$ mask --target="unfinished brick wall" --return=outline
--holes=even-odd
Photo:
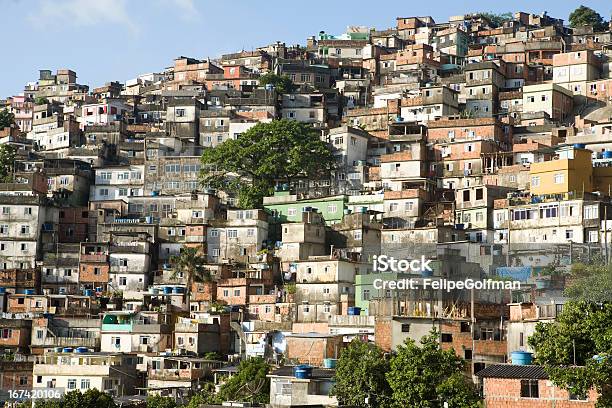
[[[375,326],[375,344],[383,350],[386,351],[391,351],[392,347],[392,323],[391,319],[379,318],[381,319],[376,319]]]
[[[595,402],[598,395],[592,390],[587,401],[570,401],[568,392],[559,388],[547,385],[549,380],[539,380],[539,398],[521,398],[521,379],[516,379],[486,378],[484,381],[484,387],[485,403],[487,408],[590,408],[595,407]]]

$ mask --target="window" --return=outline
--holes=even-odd
[[[24,235],[29,234],[30,230],[30,229],[29,225],[22,225],[20,230],[22,235]]]
[[[566,230],[565,232],[565,236],[567,240],[572,240],[573,238],[573,230]]]
[[[534,187],[538,187],[540,184],[540,177],[538,176],[533,176],[531,179],[531,186]]]
[[[542,205],[540,208],[540,218],[556,218],[558,215],[558,205],[556,204],[551,204],[547,205]]]
[[[176,117],[185,117],[185,109],[176,109],[175,112],[176,113]]]
[[[89,389],[90,387],[90,380],[88,379],[81,379],[81,389]]]
[[[224,289],[223,291],[223,295],[224,297],[228,297],[229,295],[229,291],[228,289]]]
[[[410,332],[410,324],[408,323],[403,323],[405,324],[401,324],[401,332],[406,333]]]
[[[370,298],[370,290],[368,289],[364,289],[363,292],[363,300],[369,300]]]
[[[525,379],[521,381],[521,398],[539,398],[539,381],[532,379]]]
[[[361,240],[362,238],[362,231],[360,230],[356,230],[355,232],[354,230],[353,236],[354,240]]]
[[[442,333],[441,336],[441,341],[444,342],[452,342],[453,340],[452,334],[448,333]]]
[[[240,296],[240,291],[241,293],[240,289],[234,289],[233,294],[233,296]]]
[[[0,234],[4,235],[8,234],[8,225],[0,225]]]
[[[472,360],[472,350],[470,349],[465,349],[464,352],[464,359],[467,360]]]
[[[76,385],[77,383],[76,379],[68,379],[67,384],[67,388],[72,390],[76,389]]]
[[[460,332],[465,333],[467,333],[471,332],[470,323],[468,322],[461,322],[460,328]]]
[[[238,231],[235,229],[229,229],[228,231],[227,229],[227,234],[228,238],[237,238],[238,234]]]
[[[564,183],[564,174],[562,173],[556,173],[554,176],[554,183],[556,184],[560,184]]]
[[[590,205],[584,207],[584,218],[587,219],[595,219],[599,218],[598,209],[599,211],[598,205]]]
[[[405,210],[408,211],[412,211],[414,207],[414,202],[410,201],[409,201],[405,203]]]
[[[297,212],[295,208],[289,208],[287,211],[287,215],[290,216],[295,216]]]
[[[148,345],[150,340],[149,336],[140,336],[140,344],[143,345]]]
[[[220,255],[220,249],[218,248],[213,248],[212,251],[212,257],[219,257]]]
[[[10,215],[10,207],[2,207],[2,214],[8,215],[9,213]]]
[[[331,311],[331,306],[329,304],[325,304],[324,307],[324,313],[330,313]]]
[[[337,211],[337,207],[334,203],[333,205],[329,205],[327,209],[329,213],[336,213]]]
[[[24,215],[31,215],[32,213],[32,208],[30,207],[25,207],[24,210]]]
[[[247,230],[247,237],[254,237],[255,235],[255,230],[254,228],[250,228],[248,229]]]

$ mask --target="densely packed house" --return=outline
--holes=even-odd
[[[386,31],[354,26],[339,36],[321,32],[298,47],[278,42],[260,48],[204,59],[178,57],[169,69],[94,88],[79,83],[71,69],[41,70],[39,78],[25,86],[23,94],[1,101],[14,116],[14,124],[0,130],[0,143],[15,150],[14,169],[0,185],[0,349],[11,362],[0,361],[0,389],[61,387],[67,390],[97,388],[119,398],[145,392],[186,397],[197,391],[203,378],[213,374],[219,382],[235,371],[236,362],[254,355],[285,364],[271,372],[270,406],[322,406],[338,404],[328,393],[338,353],[356,336],[391,351],[408,338],[418,339],[436,327],[443,349],[452,349],[469,363],[466,372],[485,388],[487,398],[511,404],[528,397],[533,405],[553,392],[545,372],[507,364],[516,350],[531,351],[526,341],[538,322],[554,320],[563,307],[562,280],[537,274],[541,267],[586,253],[605,253],[612,236],[612,75],[612,34],[587,27],[569,28],[553,17],[519,12],[499,26],[483,15],[455,16],[440,24],[429,17],[401,17]],[[280,183],[260,208],[237,208],[236,198],[200,183],[202,152],[236,138],[257,124],[281,119],[310,123],[332,150],[338,164],[328,179]],[[432,258],[430,278],[458,279],[503,276],[522,281],[520,292],[418,291],[381,289],[375,281],[426,277],[411,271],[382,273],[373,269],[374,255]],[[197,280],[175,261],[189,250],[200,257]],[[258,83],[264,73],[288,77],[294,87],[281,90]],[[311,377],[296,379],[290,366],[302,363],[318,366]],[[559,390],[557,396],[567,406],[593,406],[594,398],[576,401]]]

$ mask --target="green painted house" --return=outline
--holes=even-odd
[[[263,200],[264,209],[271,215],[271,223],[276,224],[291,222],[301,222],[304,209],[309,207],[317,209],[318,213],[322,214],[326,224],[330,225],[342,220],[348,201],[348,197],[344,195],[331,196],[314,199],[298,199],[297,195],[286,191],[276,191],[273,196],[265,197]]]

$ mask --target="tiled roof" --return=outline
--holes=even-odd
[[[533,365],[522,365],[500,364],[486,366],[486,368],[476,373],[477,376],[484,378],[495,378],[518,379],[548,379],[548,375],[546,374],[541,366]]]

